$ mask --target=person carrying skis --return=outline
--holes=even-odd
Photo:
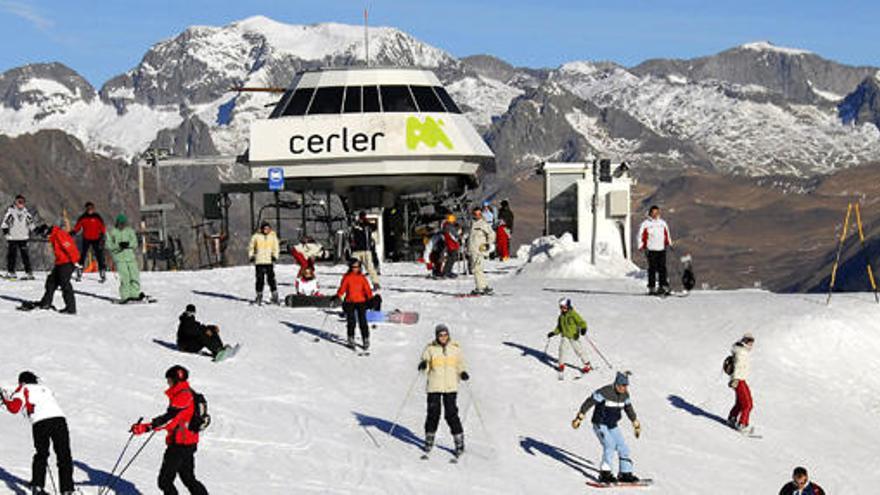
[[[591,421],[593,426],[593,430],[603,447],[603,453],[598,482],[603,483],[612,483],[616,482],[631,483],[640,480],[633,473],[633,463],[630,457],[630,452],[618,425],[623,413],[627,415],[628,419],[632,422],[636,439],[641,435],[641,427],[631,402],[628,390],[629,382],[628,373],[618,372],[613,383],[595,391],[583,402],[576,417],[572,422],[572,426],[575,430],[580,426],[590,408],[594,408]],[[619,474],[617,478],[612,475],[613,456],[616,451],[619,459]]]
[[[666,256],[666,248],[673,246],[668,225],[661,217],[661,211],[658,206],[652,205],[649,210],[648,217],[642,222],[639,232],[639,250],[645,252],[648,263],[648,286],[649,294],[663,295],[669,293],[669,283],[667,275]],[[659,282],[659,289],[655,288]]]
[[[19,374],[17,388],[11,396],[0,390],[3,404],[11,414],[16,414],[23,410],[32,425],[33,442],[36,450],[32,463],[32,475],[30,485],[32,494],[47,494],[44,488],[49,454],[50,442],[53,447],[56,455],[61,495],[74,495],[73,468],[68,427],[65,417],[52,391],[47,387],[38,383],[38,378],[32,371],[24,371]]]
[[[475,289],[470,293],[473,295],[487,295],[493,293],[492,289],[488,285],[483,268],[484,259],[489,256],[490,248],[495,242],[495,234],[488,222],[482,216],[482,210],[479,206],[472,209],[473,221],[469,235],[468,248],[468,252],[471,264],[471,270],[474,276],[475,282]]]
[[[164,495],[176,495],[178,492],[174,485],[174,480],[178,476],[192,495],[208,495],[207,491],[203,484],[196,479],[194,471],[194,458],[199,440],[199,431],[190,424],[196,412],[195,394],[191,389],[188,382],[188,370],[180,365],[175,365],[168,369],[165,375],[169,388],[164,392],[170,403],[165,413],[152,419],[149,423],[144,422],[132,424],[130,432],[138,436],[154,430],[166,430],[166,448],[158,478],[158,486]]]
[[[248,251],[249,260],[255,265],[256,285],[256,296],[253,304],[262,305],[264,287],[267,279],[271,294],[271,304],[279,304],[279,300],[274,269],[274,263],[279,259],[280,247],[278,239],[269,222],[263,222],[260,227],[260,231],[253,234],[250,241]]]
[[[427,414],[425,422],[425,454],[429,453],[434,445],[442,408],[446,422],[450,429],[454,440],[456,458],[464,452],[464,430],[458,414],[457,397],[459,382],[469,380],[460,345],[455,341],[451,340],[449,328],[442,323],[435,326],[435,340],[426,346],[418,366],[418,372],[427,372]]]
[[[368,218],[365,211],[361,211],[358,216],[357,220],[352,227],[350,238],[352,257],[360,262],[367,272],[374,288],[378,290],[380,287],[379,278],[373,260],[374,245],[373,236],[374,227]]]
[[[86,258],[90,249],[95,258],[99,269],[100,283],[106,282],[106,265],[104,255],[104,250],[105,238],[107,231],[105,224],[101,216],[96,211],[95,205],[91,202],[86,202],[84,213],[80,216],[70,234],[75,235],[81,231],[82,233],[82,239],[80,252],[83,258]],[[80,267],[76,273],[76,281],[81,281],[83,271]]]
[[[188,304],[179,319],[176,342],[179,350],[190,353],[199,353],[203,348],[207,348],[212,357],[217,357],[218,353],[224,349],[228,349],[229,346],[224,345],[219,333],[219,328],[215,325],[204,325],[196,319],[196,307],[192,304]]]
[[[54,265],[45,282],[45,289],[42,299],[38,302],[25,302],[19,309],[30,310],[35,308],[48,309],[53,308],[54,294],[60,287],[65,307],[58,312],[66,314],[76,314],[76,303],[74,291],[70,281],[74,272],[79,266],[80,254],[72,237],[64,230],[57,226],[40,225],[34,232],[40,236],[48,236],[47,239],[54,252]]]
[[[751,333],[745,333],[742,338],[733,345],[731,353],[733,358],[733,368],[728,386],[735,391],[736,401],[728,416],[728,424],[739,431],[745,433],[750,433],[754,430],[749,425],[750,416],[753,406],[751,393],[747,381],[750,371],[750,353],[753,347],[755,339]]]
[[[0,227],[7,242],[7,271],[6,278],[15,279],[17,258],[19,252],[26,275],[23,280],[34,280],[28,249],[28,242],[31,232],[36,228],[34,217],[26,206],[26,200],[24,196],[18,195],[3,217]]]
[[[368,279],[363,275],[361,261],[352,258],[349,262],[349,270],[343,277],[336,294],[336,298],[343,301],[342,307],[346,316],[347,326],[347,343],[350,348],[355,350],[355,336],[354,332],[356,324],[360,329],[363,350],[368,352],[370,345],[370,335],[366,312],[374,296]]]
[[[138,241],[134,230],[128,224],[128,218],[124,213],[120,213],[115,219],[115,226],[107,235],[106,246],[114,262],[119,280],[119,302],[123,304],[133,301],[139,301],[147,298],[141,289],[140,274],[136,252]]]
[[[508,200],[501,200],[501,206],[497,214],[496,231],[496,245],[497,256],[503,261],[508,261],[510,256],[510,239],[512,235],[514,222],[514,214],[510,208]]]
[[[825,495],[825,491],[817,484],[810,480],[806,468],[798,466],[794,468],[791,481],[784,485],[779,491],[779,495]]]
[[[565,344],[568,343],[571,348],[581,361],[583,365],[581,372],[585,374],[592,370],[591,363],[586,357],[584,351],[578,337],[586,335],[587,329],[587,324],[579,314],[573,308],[570,298],[563,298],[559,300],[560,313],[557,320],[557,324],[553,331],[548,333],[547,338],[549,339],[557,335],[561,335],[557,363],[558,361],[558,371],[560,380],[564,379],[565,361]]]

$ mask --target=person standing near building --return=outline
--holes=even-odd
[[[28,249],[28,242],[31,233],[36,227],[34,218],[26,206],[26,200],[24,196],[18,195],[11,206],[7,210],[0,225],[7,242],[7,271],[6,278],[16,279],[16,267],[18,254],[20,254],[25,272],[24,280],[34,280]]]
[[[501,206],[497,215],[496,230],[497,247],[496,245],[497,256],[503,261],[509,260],[510,256],[510,241],[513,231],[514,219],[514,215],[510,207],[507,199],[501,201]]]
[[[280,247],[278,239],[269,222],[263,222],[260,227],[260,231],[254,234],[251,238],[248,250],[249,260],[255,265],[256,289],[256,296],[253,302],[258,305],[262,305],[264,287],[267,280],[271,293],[271,303],[276,305],[280,303],[277,291],[277,287],[274,269],[274,263],[279,259]]]
[[[427,414],[425,424],[425,454],[427,455],[433,448],[440,419],[441,411],[445,411],[444,416],[453,436],[455,448],[454,453],[457,458],[465,451],[463,426],[458,414],[457,397],[459,382],[469,380],[460,345],[451,339],[449,329],[445,324],[438,324],[435,328],[435,338],[423,351],[417,370],[427,372]]]
[[[750,372],[750,353],[753,347],[755,339],[751,333],[745,333],[742,338],[733,345],[731,353],[733,358],[733,369],[728,386],[735,391],[736,401],[728,416],[728,424],[742,433],[751,434],[754,429],[750,425],[750,416],[753,406],[752,396],[747,382]]]
[[[91,202],[85,203],[85,211],[78,219],[71,233],[73,235],[82,232],[82,239],[80,252],[84,260],[87,257],[90,249],[95,258],[98,266],[100,281],[103,284],[106,280],[106,264],[104,256],[104,247],[107,230],[102,217],[96,211],[95,205]],[[81,281],[83,269],[81,268],[76,271],[76,281]]]
[[[472,272],[475,280],[475,288],[471,294],[474,295],[488,295],[492,293],[492,289],[488,285],[483,268],[484,261],[489,255],[491,246],[495,241],[495,234],[491,227],[482,216],[482,209],[476,206],[472,211],[473,216],[471,229],[469,234],[468,249]]]
[[[370,336],[366,313],[368,305],[374,296],[369,282],[362,272],[362,263],[355,258],[349,261],[349,270],[343,277],[336,294],[336,298],[343,301],[342,306],[346,316],[347,332],[347,343],[349,348],[355,350],[355,326],[359,326],[362,340],[362,346],[364,353],[370,350]]]
[[[590,362],[586,357],[584,351],[578,337],[586,335],[587,329],[587,324],[579,314],[575,311],[569,298],[561,298],[559,302],[560,313],[557,320],[557,324],[553,331],[547,334],[548,339],[560,334],[558,358],[557,361],[558,365],[557,369],[559,376],[559,380],[564,380],[565,358],[565,349],[566,343],[571,348],[581,361],[583,366],[580,371],[584,374],[588,373],[592,368]]]
[[[482,203],[482,214],[484,219],[490,226],[494,228],[498,219],[497,216],[497,210],[493,204],[491,200],[484,200]]]
[[[778,495],[825,495],[825,491],[817,484],[810,480],[806,468],[802,467],[796,467],[793,472],[791,481],[784,485],[780,490]]]
[[[138,245],[136,233],[128,224],[128,217],[124,214],[118,214],[115,220],[115,226],[107,235],[106,246],[114,262],[119,280],[119,302],[123,304],[133,301],[143,301],[146,297],[142,291],[140,281],[140,275],[136,252]]]
[[[648,263],[648,286],[649,294],[665,295],[669,293],[669,282],[667,277],[666,254],[666,248],[673,246],[668,225],[661,217],[661,209],[654,204],[649,210],[648,217],[642,222],[639,232],[639,250],[645,252]],[[659,289],[655,287],[659,282]]]
[[[460,256],[461,244],[461,229],[457,222],[457,217],[450,213],[441,225],[441,233],[443,241],[442,266],[441,276],[447,278],[455,278],[455,265]]]
[[[362,266],[366,270],[373,285],[373,289],[380,289],[379,277],[373,262],[374,241],[373,236],[374,228],[365,211],[361,211],[358,216],[357,220],[352,227],[350,238],[352,257],[360,262]]]
[[[32,494],[47,494],[44,488],[49,455],[50,442],[54,450],[57,461],[60,491],[62,495],[74,495],[73,467],[68,426],[64,414],[51,390],[47,387],[38,383],[38,378],[32,371],[24,371],[19,374],[17,390],[9,397],[0,389],[3,404],[11,414],[16,414],[23,410],[31,423],[35,450],[32,463],[32,475],[30,485]]]

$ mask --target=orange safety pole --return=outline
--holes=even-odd
[[[865,250],[865,241],[861,219],[859,203],[855,203],[855,210],[856,218],[858,229],[859,237],[861,245],[861,251],[865,254],[866,268],[870,285],[875,296],[875,301],[880,303],[880,294],[879,296],[877,286],[873,272],[871,262]]]
[[[833,290],[836,280],[836,276],[839,264],[842,249],[844,241],[849,229],[849,221],[853,208],[853,204],[849,202],[846,214],[843,228],[840,237],[835,262],[832,269],[831,278],[829,284],[829,288],[826,305],[830,304]]]

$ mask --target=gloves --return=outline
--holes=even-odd
[[[641,431],[641,426],[639,421],[635,419],[632,423],[633,425],[635,437],[638,439],[640,437]]]
[[[136,423],[131,426],[130,431],[132,433],[135,435],[140,435],[150,431],[152,429],[152,425],[149,423]]]
[[[83,268],[83,266],[79,263],[74,263],[74,266],[76,270],[82,270]]]
[[[548,339],[553,337],[556,334],[554,333],[556,332],[552,331],[548,333],[547,336]]]
[[[738,387],[739,381],[738,379],[731,379],[728,385],[731,389],[735,389]]]
[[[272,256],[271,261],[272,259],[272,263],[274,263],[278,261],[278,258],[274,256]]]
[[[125,250],[123,249],[128,249],[130,246],[129,242],[125,241],[123,241],[118,244],[118,245],[120,249]]]
[[[582,413],[578,413],[578,414],[571,424],[573,429],[578,429],[582,422],[584,418],[584,414]]]
[[[427,361],[423,360],[418,364],[418,371],[420,372],[426,370],[427,366]]]
[[[587,328],[585,327],[581,329],[580,328],[580,333],[582,336],[586,335],[587,331]]]
[[[249,261],[250,263],[254,263],[255,261],[255,257],[251,256],[250,258],[249,256]]]
[[[469,379],[469,374],[465,371],[463,371],[460,373],[460,377],[462,381],[468,381]]]

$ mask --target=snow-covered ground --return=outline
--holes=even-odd
[[[488,264],[497,297],[455,298],[471,289],[471,280],[429,281],[415,264],[384,265],[383,287],[385,307],[420,311],[422,319],[416,326],[380,326],[373,331],[373,356],[359,358],[338,344],[344,324],[321,310],[250,306],[253,270],[245,267],[210,271],[144,274],[144,289],[161,299],[154,305],[120,306],[110,304],[114,278],[105,286],[90,278],[77,286],[80,315],[70,317],[51,312],[16,312],[16,298],[38,298],[42,282],[0,282],[0,316],[3,338],[0,383],[10,388],[20,370],[32,369],[56,392],[70,419],[77,479],[85,493],[94,493],[114,462],[134,420],[164,411],[164,370],[177,362],[191,369],[191,384],[208,398],[213,419],[197,453],[197,472],[212,493],[323,494],[584,493],[584,478],[595,476],[600,450],[588,427],[573,431],[569,424],[585,395],[612,380],[612,371],[603,367],[580,380],[558,381],[543,350],[556,316],[558,298],[568,295],[590,324],[590,335],[616,368],[633,371],[631,392],[645,432],[638,441],[624,424],[639,476],[655,478],[654,494],[775,494],[795,465],[805,465],[830,494],[872,494],[880,482],[878,414],[880,410],[880,376],[875,371],[880,345],[880,309],[869,296],[839,295],[828,308],[820,296],[776,295],[761,291],[697,292],[686,298],[658,299],[642,295],[642,281],[627,277],[541,278],[532,266],[517,276],[519,264]],[[447,463],[450,454],[440,451],[429,461],[419,460],[425,395],[415,367],[438,322],[446,322],[463,346],[472,378],[460,401],[470,451],[458,466]],[[764,439],[746,439],[721,424],[734,398],[719,367],[732,342],[747,330],[756,335],[751,382],[755,403],[753,422]],[[203,356],[180,354],[162,344],[174,340],[177,316],[188,302],[196,304],[201,321],[220,324],[225,340],[245,344],[235,359],[217,365]],[[23,418],[0,415],[0,492],[24,493],[32,451],[29,427]],[[157,437],[131,469],[118,493],[156,493],[155,478],[164,448]],[[410,384],[416,379],[416,390],[405,404],[393,437],[387,433]],[[322,285],[336,286],[340,267],[320,267]],[[578,262],[546,258],[542,264],[548,273],[574,273],[557,265]],[[279,267],[280,281],[292,282],[293,267]],[[452,440],[442,422],[438,442],[448,448]]]

